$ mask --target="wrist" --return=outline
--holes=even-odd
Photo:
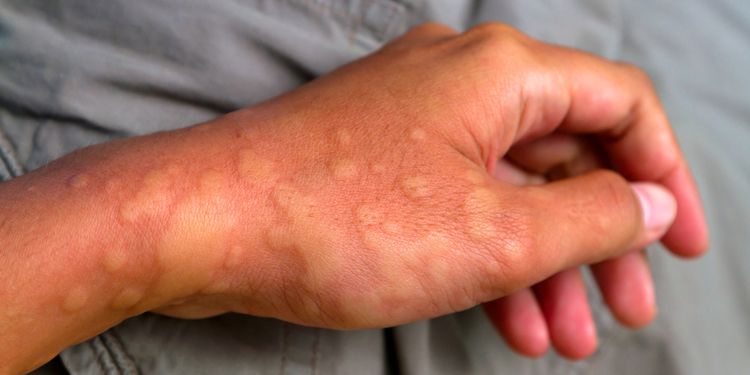
[[[0,185],[0,262],[3,266],[4,277],[0,284],[0,313],[7,315],[0,323],[0,374],[7,367],[10,372],[26,372],[41,364],[69,345],[82,341],[131,316],[166,305],[195,291],[199,285],[193,282],[201,267],[184,268],[188,262],[175,260],[191,241],[197,238],[182,238],[172,228],[183,222],[182,236],[206,227],[197,204],[190,206],[193,211],[176,209],[195,192],[191,155],[187,138],[176,132],[115,142],[80,150],[27,175]]]
[[[29,371],[45,362],[67,346],[84,340],[127,318],[150,308],[154,301],[148,294],[149,272],[142,272],[139,267],[149,262],[138,255],[149,239],[149,233],[136,230],[130,231],[115,220],[116,188],[105,189],[100,178],[99,168],[86,150],[37,171],[0,185],[0,220],[4,223],[0,237],[0,262],[3,266],[4,277],[0,284],[0,312],[7,316],[0,323],[0,372],[20,373]]]

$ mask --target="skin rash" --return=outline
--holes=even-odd
[[[141,312],[154,311],[179,317],[198,318],[231,311],[330,328],[359,328],[391,326],[461,310],[533,285],[565,269],[622,255],[634,245],[656,240],[671,222],[653,223],[646,236],[637,199],[626,179],[610,171],[528,189],[497,181],[490,171],[515,143],[558,131],[579,134],[622,135],[613,154],[634,181],[663,182],[669,191],[678,191],[679,213],[667,244],[678,253],[699,255],[707,241],[696,194],[653,90],[634,70],[581,53],[534,41],[505,26],[490,23],[456,35],[438,24],[421,26],[375,53],[276,98],[195,127],[114,141],[76,151],[38,170],[0,185],[0,260],[9,267],[0,286],[6,320],[0,320],[0,349],[0,372],[28,372],[63,349]],[[630,125],[626,133],[608,124]],[[48,333],[24,338],[27,331]],[[633,117],[633,107],[645,111]]]
[[[340,292],[335,296],[299,296],[309,301],[291,313],[291,319],[305,319],[298,314],[356,316],[381,310],[381,315],[398,314],[404,301],[428,290],[427,285],[439,285],[458,275],[453,274],[449,252],[454,239],[444,233],[426,230],[419,224],[404,222],[408,215],[393,216],[378,205],[358,204],[352,213],[353,221],[341,220],[341,213],[331,213],[332,207],[293,179],[283,179],[277,172],[281,162],[250,146],[232,151],[227,157],[236,160],[233,169],[194,170],[180,163],[167,162],[144,174],[130,194],[124,194],[118,210],[123,225],[139,225],[149,220],[162,223],[155,235],[154,260],[159,273],[149,284],[122,285],[113,292],[107,305],[114,310],[131,310],[147,302],[146,289],[156,296],[187,296],[197,293],[204,296],[229,292],[237,282],[231,272],[248,266],[251,260],[254,268],[278,264],[275,257],[284,252],[301,258],[302,272],[293,278],[310,289],[333,288]],[[484,176],[469,169],[465,174],[467,183],[464,203],[460,208],[465,220],[464,232],[473,239],[487,240],[498,234],[488,213],[498,208],[497,196],[484,186]],[[254,228],[263,241],[255,242],[242,235],[246,223],[224,209],[234,204],[228,200],[240,186],[249,186],[269,199],[266,204],[276,218],[265,228]],[[377,175],[387,171],[383,162],[363,162],[343,157],[328,162],[326,179],[332,184],[357,184],[362,170]],[[427,205],[438,187],[432,185],[430,175],[415,174],[397,178],[393,199],[410,201],[409,206]],[[116,275],[125,267],[136,263],[126,251],[111,250],[103,253],[101,264],[104,271]],[[79,311],[88,303],[86,288],[74,288],[62,302],[64,311]],[[351,145],[353,135],[347,128],[332,132],[331,147],[347,149]],[[80,190],[94,185],[97,177],[79,173],[68,178],[69,189]],[[104,182],[105,190],[116,195],[125,187],[119,178],[111,177]],[[423,144],[429,141],[425,130],[417,128],[409,132],[408,142]],[[351,253],[356,246],[369,250],[367,264],[358,264],[359,256]],[[341,269],[360,269],[361,275],[341,277]],[[454,296],[449,302],[452,308],[468,306],[468,301],[456,304]],[[435,306],[424,306],[424,315],[442,309]],[[403,278],[404,272],[413,276]],[[339,310],[325,312],[320,309]]]

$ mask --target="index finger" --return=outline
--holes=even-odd
[[[557,117],[558,123],[553,125],[556,116],[541,116],[549,122],[531,125],[525,135],[554,130],[572,133],[598,134],[612,162],[623,176],[632,181],[646,181],[659,183],[668,189],[675,197],[678,206],[677,215],[672,226],[661,241],[675,254],[689,257],[701,255],[708,248],[708,235],[703,210],[695,183],[650,79],[643,71],[630,65],[611,62],[574,50],[546,45],[540,45],[553,80],[567,92],[565,112]],[[559,99],[553,103],[542,103],[542,107],[561,108]],[[553,96],[542,96],[542,101],[554,100]]]

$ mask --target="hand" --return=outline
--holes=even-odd
[[[543,354],[551,341],[559,353],[569,358],[576,359],[587,357],[596,349],[596,333],[580,271],[574,268],[562,272],[538,284],[532,289],[526,289],[484,305],[489,317],[513,349],[525,355],[536,356]],[[512,148],[509,152],[506,160],[500,160],[494,177],[517,185],[540,184],[549,179],[556,180],[582,174],[600,168],[607,168],[606,157],[598,147],[596,140],[562,134],[555,134]],[[652,319],[656,311],[652,281],[644,252],[634,251],[620,257],[591,266],[605,300],[617,319],[629,327],[641,327]],[[669,216],[674,214],[675,201],[666,194],[659,214]]]
[[[271,316],[303,324],[340,328],[387,326],[461,310],[501,296],[529,294],[521,289],[571,267],[603,261],[642,247],[666,234],[663,241],[677,254],[694,257],[706,249],[706,232],[697,194],[654,92],[644,74],[629,66],[608,62],[579,52],[539,43],[501,25],[484,25],[459,35],[439,25],[419,26],[378,53],[347,66],[292,93],[224,120],[238,125],[252,144],[252,158],[264,173],[251,176],[251,185],[270,198],[273,217],[261,255],[237,257],[253,261],[238,265],[221,276],[233,301],[220,309]],[[611,161],[626,178],[640,182],[637,196],[620,175],[602,171],[535,187],[516,187],[492,179],[496,161],[514,147],[554,133],[596,135]],[[215,312],[214,293],[202,293],[161,312],[179,316],[199,316]],[[580,300],[580,277],[567,271],[549,284],[548,301],[565,294],[553,286],[572,285],[572,293]],[[599,280],[616,313],[630,314],[627,308],[619,309],[615,291],[624,289],[618,278],[601,273]],[[231,275],[252,267],[264,287]],[[669,232],[674,213],[669,207],[673,195],[680,210]],[[638,197],[650,213],[644,223]],[[631,255],[609,264],[634,263]],[[637,312],[635,319],[650,320],[649,312]],[[630,267],[640,273],[644,265]]]
[[[0,321],[0,373],[29,371],[67,346],[91,336],[128,317],[152,310],[183,317],[201,317],[228,311],[279,318],[296,323],[334,328],[384,327],[441,315],[516,293],[566,269],[614,258],[660,238],[676,254],[695,257],[706,249],[707,237],[697,193],[655,94],[641,71],[577,52],[536,42],[508,27],[490,23],[460,34],[440,25],[422,25],[373,54],[283,96],[196,127],[104,144],[80,150],[32,173],[0,185],[0,258],[5,276],[0,283],[1,312],[8,318]],[[496,163],[512,149],[554,133],[595,135],[619,173],[600,171],[541,185],[520,187],[494,179]],[[672,194],[679,208],[673,226],[669,215],[656,215],[658,198]],[[638,196],[626,180],[641,181]]]

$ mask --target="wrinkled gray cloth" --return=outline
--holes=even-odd
[[[745,249],[750,240],[750,201],[745,197],[750,188],[750,3],[730,0],[638,1],[596,0],[581,1],[377,0],[110,0],[106,1],[0,0],[0,179],[12,178],[80,147],[117,138],[188,126],[277,95],[372,51],[413,25],[434,19],[462,30],[480,21],[497,20],[514,25],[535,37],[641,65],[652,75],[702,190],[712,233],[712,251],[698,261],[680,262],[660,248],[650,250],[660,313],[655,323],[638,333],[617,326],[594,290],[591,294],[601,347],[593,358],[572,364],[551,353],[539,360],[524,359],[512,353],[497,336],[479,309],[387,330],[344,332],[302,327],[274,320],[232,315],[192,322],[147,314],[126,321],[98,337],[64,351],[61,358],[71,374],[379,374],[396,371],[408,374],[750,374],[750,255]]]

